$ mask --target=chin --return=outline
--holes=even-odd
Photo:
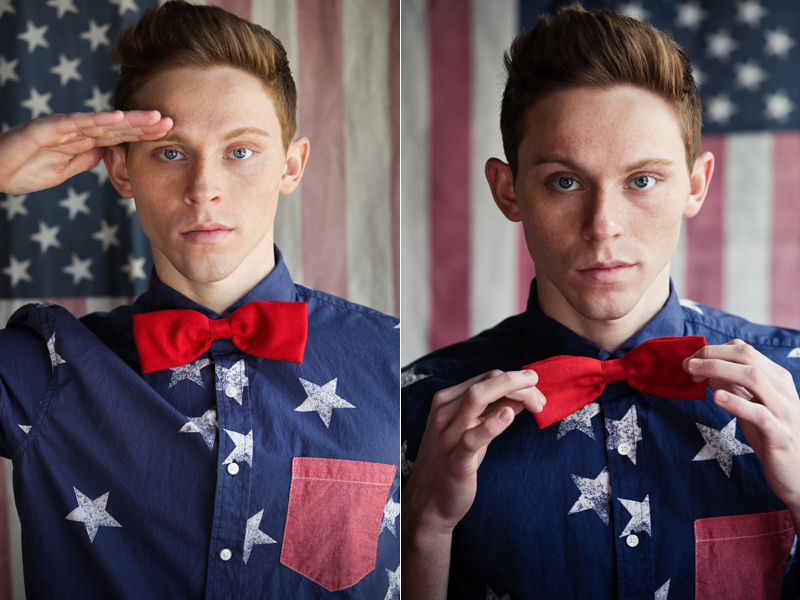
[[[232,264],[234,261],[227,260],[211,259],[207,257],[188,261],[181,264],[171,261],[174,268],[187,280],[196,283],[204,284],[220,282],[226,279],[235,272],[237,265]]]
[[[620,319],[628,315],[635,307],[638,301],[627,294],[622,293],[604,292],[606,293],[582,294],[568,300],[569,304],[585,319],[596,321],[612,321]]]

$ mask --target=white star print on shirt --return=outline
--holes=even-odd
[[[208,358],[196,359],[191,363],[170,369],[172,374],[168,387],[170,389],[180,382],[187,379],[203,388],[204,386],[200,370],[212,363]]]
[[[241,406],[243,399],[243,387],[249,387],[249,379],[245,372],[245,360],[241,359],[228,370],[220,365],[215,365],[215,370],[217,379],[216,386],[216,390],[225,392],[228,396],[228,388],[232,389],[230,398],[235,399]]]
[[[401,472],[403,477],[407,478],[410,474],[413,467],[414,461],[411,461],[406,458],[407,446],[407,439],[402,443],[401,450]]]
[[[510,600],[509,594],[505,594],[502,598],[498,596],[496,592],[486,585],[486,600]]]
[[[400,571],[401,567],[399,564],[397,568],[394,572],[386,568],[385,569],[389,579],[389,585],[384,600],[399,600],[400,596]]]
[[[201,434],[210,451],[213,450],[214,443],[216,438],[216,433],[218,429],[217,413],[215,408],[207,410],[201,417],[190,418],[188,422],[179,430],[179,432],[190,433],[201,433]]]
[[[569,515],[591,509],[601,518],[607,526],[609,523],[609,517],[611,497],[611,492],[610,475],[607,467],[594,479],[584,478],[571,473],[571,477],[581,493],[580,496],[568,513]]]
[[[336,388],[338,378],[335,378],[323,386],[320,386],[306,380],[299,378],[307,396],[303,403],[293,410],[301,412],[317,412],[326,427],[329,427],[333,411],[333,408],[357,408],[337,395]]]
[[[668,579],[655,593],[654,600],[668,600],[668,596],[670,583],[671,579]]]
[[[620,537],[624,537],[632,533],[645,531],[649,535],[651,535],[651,526],[649,500],[649,495],[641,502],[619,498],[618,499],[632,516],[630,520],[624,529]]]
[[[18,426],[22,429],[25,434],[27,434],[30,432],[31,428],[31,426],[29,425],[18,424]]]
[[[252,468],[253,452],[253,433],[252,429],[247,435],[225,429],[225,431],[235,444],[235,448],[223,462],[223,465],[231,463],[235,461],[245,461]]]
[[[400,512],[400,503],[395,502],[390,496],[385,507],[381,524],[379,535],[386,528],[397,538],[397,534],[395,521]]]
[[[50,357],[52,370],[54,370],[58,365],[62,364],[66,364],[66,361],[56,352],[55,347],[56,334],[55,331],[47,343],[48,350]]]
[[[67,515],[66,519],[84,523],[91,543],[92,543],[100,526],[115,527],[122,527],[106,510],[109,495],[109,491],[93,501],[77,489],[73,487],[79,506]]]
[[[607,445],[607,449],[615,449],[622,443],[628,443],[631,449],[627,456],[635,466],[636,462],[636,448],[637,442],[642,440],[641,430],[638,425],[636,407],[632,405],[622,420],[605,419],[606,428],[608,432]]]
[[[695,461],[716,460],[728,478],[730,478],[733,460],[733,456],[737,456],[754,453],[753,449],[735,438],[737,420],[733,418],[722,430],[717,430],[698,423],[696,424],[705,441],[705,445],[692,460]]]
[[[263,509],[247,520],[243,554],[243,560],[245,564],[248,562],[253,546],[263,544],[273,544],[278,542],[259,530],[264,510]]]
[[[426,378],[431,376],[428,374],[417,374],[415,371],[416,367],[412,367],[407,369],[401,373],[401,388],[404,388]]]
[[[596,402],[592,402],[583,408],[568,416],[560,422],[558,433],[556,440],[560,439],[569,432],[577,430],[589,436],[592,440],[596,439],[592,426],[591,419],[600,412],[600,405]]]

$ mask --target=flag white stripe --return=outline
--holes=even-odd
[[[401,303],[403,315],[410,316],[402,322],[401,347],[401,361],[405,364],[427,353],[427,333],[429,322],[430,285],[429,244],[429,141],[430,102],[429,79],[428,0],[403,0],[401,15],[401,79],[401,128],[402,152],[401,185],[402,198],[401,221]],[[419,35],[410,36],[413,31]]]
[[[303,283],[302,221],[301,216],[302,183],[291,195],[280,197],[273,229],[275,242],[281,250],[286,264],[295,283]],[[277,0],[254,0],[252,7],[252,21],[267,29],[281,41],[286,51],[294,79],[297,81],[299,68],[298,55],[298,38],[296,5],[295,1]],[[298,115],[298,135],[303,135],[300,121],[301,115]]]
[[[6,515],[8,527],[8,537],[12,600],[24,600],[25,596],[21,541],[21,526],[14,499],[13,486],[12,462],[3,458],[5,462],[5,479],[2,483],[5,487],[8,510]]]
[[[132,304],[132,299],[127,297],[88,297],[85,299],[86,303],[86,314],[96,312],[108,312],[122,305]]]
[[[504,158],[499,122],[502,93],[502,55],[518,32],[518,8],[515,0],[491,2],[472,0],[473,57],[472,96],[471,189],[471,227],[470,332],[474,334],[497,323],[516,312],[517,268],[517,228],[503,216],[494,202],[484,174],[485,162],[491,157]]]
[[[770,133],[747,133],[728,136],[726,144],[724,230],[723,309],[758,323],[768,323],[770,315],[771,268],[772,192],[773,139]]]
[[[390,314],[394,312],[392,245],[383,241],[392,239],[391,180],[392,155],[389,86],[389,25],[388,0],[343,0],[343,61],[345,124],[344,128],[348,299]]]

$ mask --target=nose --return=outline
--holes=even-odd
[[[188,174],[188,180],[185,191],[184,200],[187,204],[201,204],[220,199],[220,185],[219,187],[220,176],[212,160],[200,157],[194,163]]]
[[[587,197],[584,216],[583,236],[587,241],[596,242],[606,241],[622,235],[623,231],[624,213],[626,199],[619,193],[601,186],[595,189],[593,193]]]

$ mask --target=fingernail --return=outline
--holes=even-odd
[[[696,359],[691,359],[688,366],[690,370],[697,370],[702,367],[702,360]]]
[[[726,403],[729,401],[729,397],[727,393],[723,391],[719,391],[717,394],[717,401],[720,403]]]
[[[523,375],[531,379],[538,379],[538,376],[536,372],[532,370],[527,369],[522,371]]]

